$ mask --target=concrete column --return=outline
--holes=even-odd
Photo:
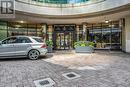
[[[76,25],[77,37],[77,41],[79,41],[79,25]]]
[[[126,38],[125,34],[126,36],[125,31],[126,33],[125,28],[125,19],[123,18],[124,19],[120,19],[119,25],[122,30],[122,51],[125,52],[126,52]]]
[[[126,16],[125,19],[125,25],[123,30],[121,31],[123,32],[122,35],[122,45],[123,49],[122,50],[126,52],[129,52],[130,54],[130,15],[128,16]]]
[[[52,34],[50,33],[53,33],[53,26],[52,25],[48,25],[48,32],[47,30],[48,34],[48,40],[52,40]]]

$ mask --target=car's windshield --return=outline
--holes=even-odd
[[[38,42],[43,43],[43,39],[41,38],[33,38],[34,40]]]

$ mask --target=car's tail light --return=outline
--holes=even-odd
[[[40,47],[43,48],[47,48],[46,44],[44,44]]]

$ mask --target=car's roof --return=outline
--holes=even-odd
[[[32,36],[25,36],[19,35],[17,36],[10,36],[13,37],[27,37],[36,38],[40,38],[42,37]]]

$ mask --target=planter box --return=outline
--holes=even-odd
[[[94,49],[88,46],[82,47],[83,46],[79,47],[76,47],[75,50],[76,53],[93,53],[94,51]]]
[[[53,48],[48,46],[47,48],[48,52],[48,53],[52,53],[53,52]]]

